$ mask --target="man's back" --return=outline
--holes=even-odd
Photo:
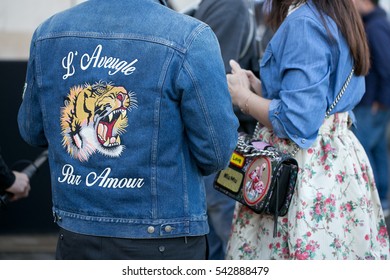
[[[134,238],[155,238],[197,235],[204,235],[208,230],[203,190],[202,175],[209,174],[225,167],[235,146],[237,134],[237,121],[233,114],[222,61],[215,36],[207,26],[189,17],[178,14],[152,0],[91,0],[54,16],[39,27],[33,37],[24,98],[19,115],[19,124],[22,136],[32,145],[48,146],[53,188],[53,210],[57,223],[65,229],[89,235]]]

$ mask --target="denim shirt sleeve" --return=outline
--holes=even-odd
[[[271,49],[277,66],[279,61],[278,73],[276,74],[278,81],[272,81],[278,84],[277,93],[272,99],[269,112],[269,118],[273,126],[274,131],[277,136],[283,138],[289,138],[302,148],[309,148],[316,138],[320,127],[324,119],[327,105],[326,101],[330,86],[330,75],[332,60],[331,48],[329,44],[329,38],[323,25],[319,22],[308,17],[301,17],[290,19],[280,27],[279,33],[275,40],[271,41]]]
[[[44,132],[42,113],[39,100],[38,83],[38,77],[36,72],[37,64],[35,53],[35,48],[37,32],[35,32],[30,47],[30,55],[28,63],[23,95],[23,100],[19,109],[18,116],[18,121],[19,131],[24,141],[33,146],[46,147],[48,144]]]
[[[223,63],[217,39],[209,27],[204,27],[193,40],[185,56],[182,69],[179,75],[178,82],[179,91],[182,91],[181,104],[181,112],[187,137],[189,141],[189,148],[197,164],[203,175],[208,175],[226,167],[229,161],[236,144],[238,135],[237,131],[238,127],[238,121],[234,113],[230,95],[227,86],[227,82]]]

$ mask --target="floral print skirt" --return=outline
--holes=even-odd
[[[338,113],[327,118],[321,127],[315,143],[307,150],[300,150],[295,157],[299,164],[299,173],[295,192],[287,216],[277,218],[277,236],[273,238],[274,220],[272,216],[257,214],[237,202],[234,214],[231,234],[227,250],[226,259],[377,259],[390,259],[389,244],[389,238],[371,167],[363,148],[353,133],[348,127],[348,113]],[[268,128],[262,128],[258,137],[286,152],[291,152],[293,147],[288,140],[279,139]]]

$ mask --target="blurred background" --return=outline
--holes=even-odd
[[[29,146],[20,138],[16,121],[17,113],[21,100],[28,57],[30,40],[35,29],[43,20],[60,11],[71,7],[85,1],[69,0],[0,0],[0,80],[3,85],[3,92],[0,96],[2,107],[0,111],[0,143],[2,156],[6,162],[12,169],[21,170],[43,152],[43,150]],[[53,221],[51,210],[51,195],[48,164],[45,162],[31,180],[32,190],[29,197],[8,205],[7,209],[0,209],[0,259],[54,259],[57,228]],[[170,7],[180,12],[186,13],[195,7],[201,1],[197,0],[169,0]],[[390,8],[390,0],[382,0],[381,5],[389,14]],[[262,22],[258,19],[258,39],[260,42],[263,30]],[[252,1],[260,4],[264,1]]]

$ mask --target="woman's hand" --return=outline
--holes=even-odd
[[[230,64],[232,68],[232,74],[227,74],[227,78],[229,91],[231,95],[233,104],[239,106],[239,108],[243,109],[243,104],[244,106],[246,101],[251,95],[255,93],[251,91],[251,82],[248,76],[247,70],[241,68],[239,64],[235,60],[230,60]]]
[[[246,70],[246,73],[248,77],[250,84],[251,88],[257,95],[262,96],[261,82],[260,79],[257,78],[252,71],[248,70]]]
[[[18,200],[18,199],[27,197],[29,193],[30,189],[30,181],[27,175],[23,173],[15,171],[13,171],[13,172],[15,176],[15,180],[14,182],[6,191],[12,194],[11,201],[13,201]]]
[[[272,124],[270,123],[268,115],[269,111],[269,107],[271,100],[262,97],[261,84],[260,80],[250,71],[241,68],[238,63],[231,59],[230,64],[232,68],[232,73],[227,75],[228,86],[232,99],[233,104],[238,106],[243,112],[251,116],[257,120],[262,124],[270,128],[272,127]]]

